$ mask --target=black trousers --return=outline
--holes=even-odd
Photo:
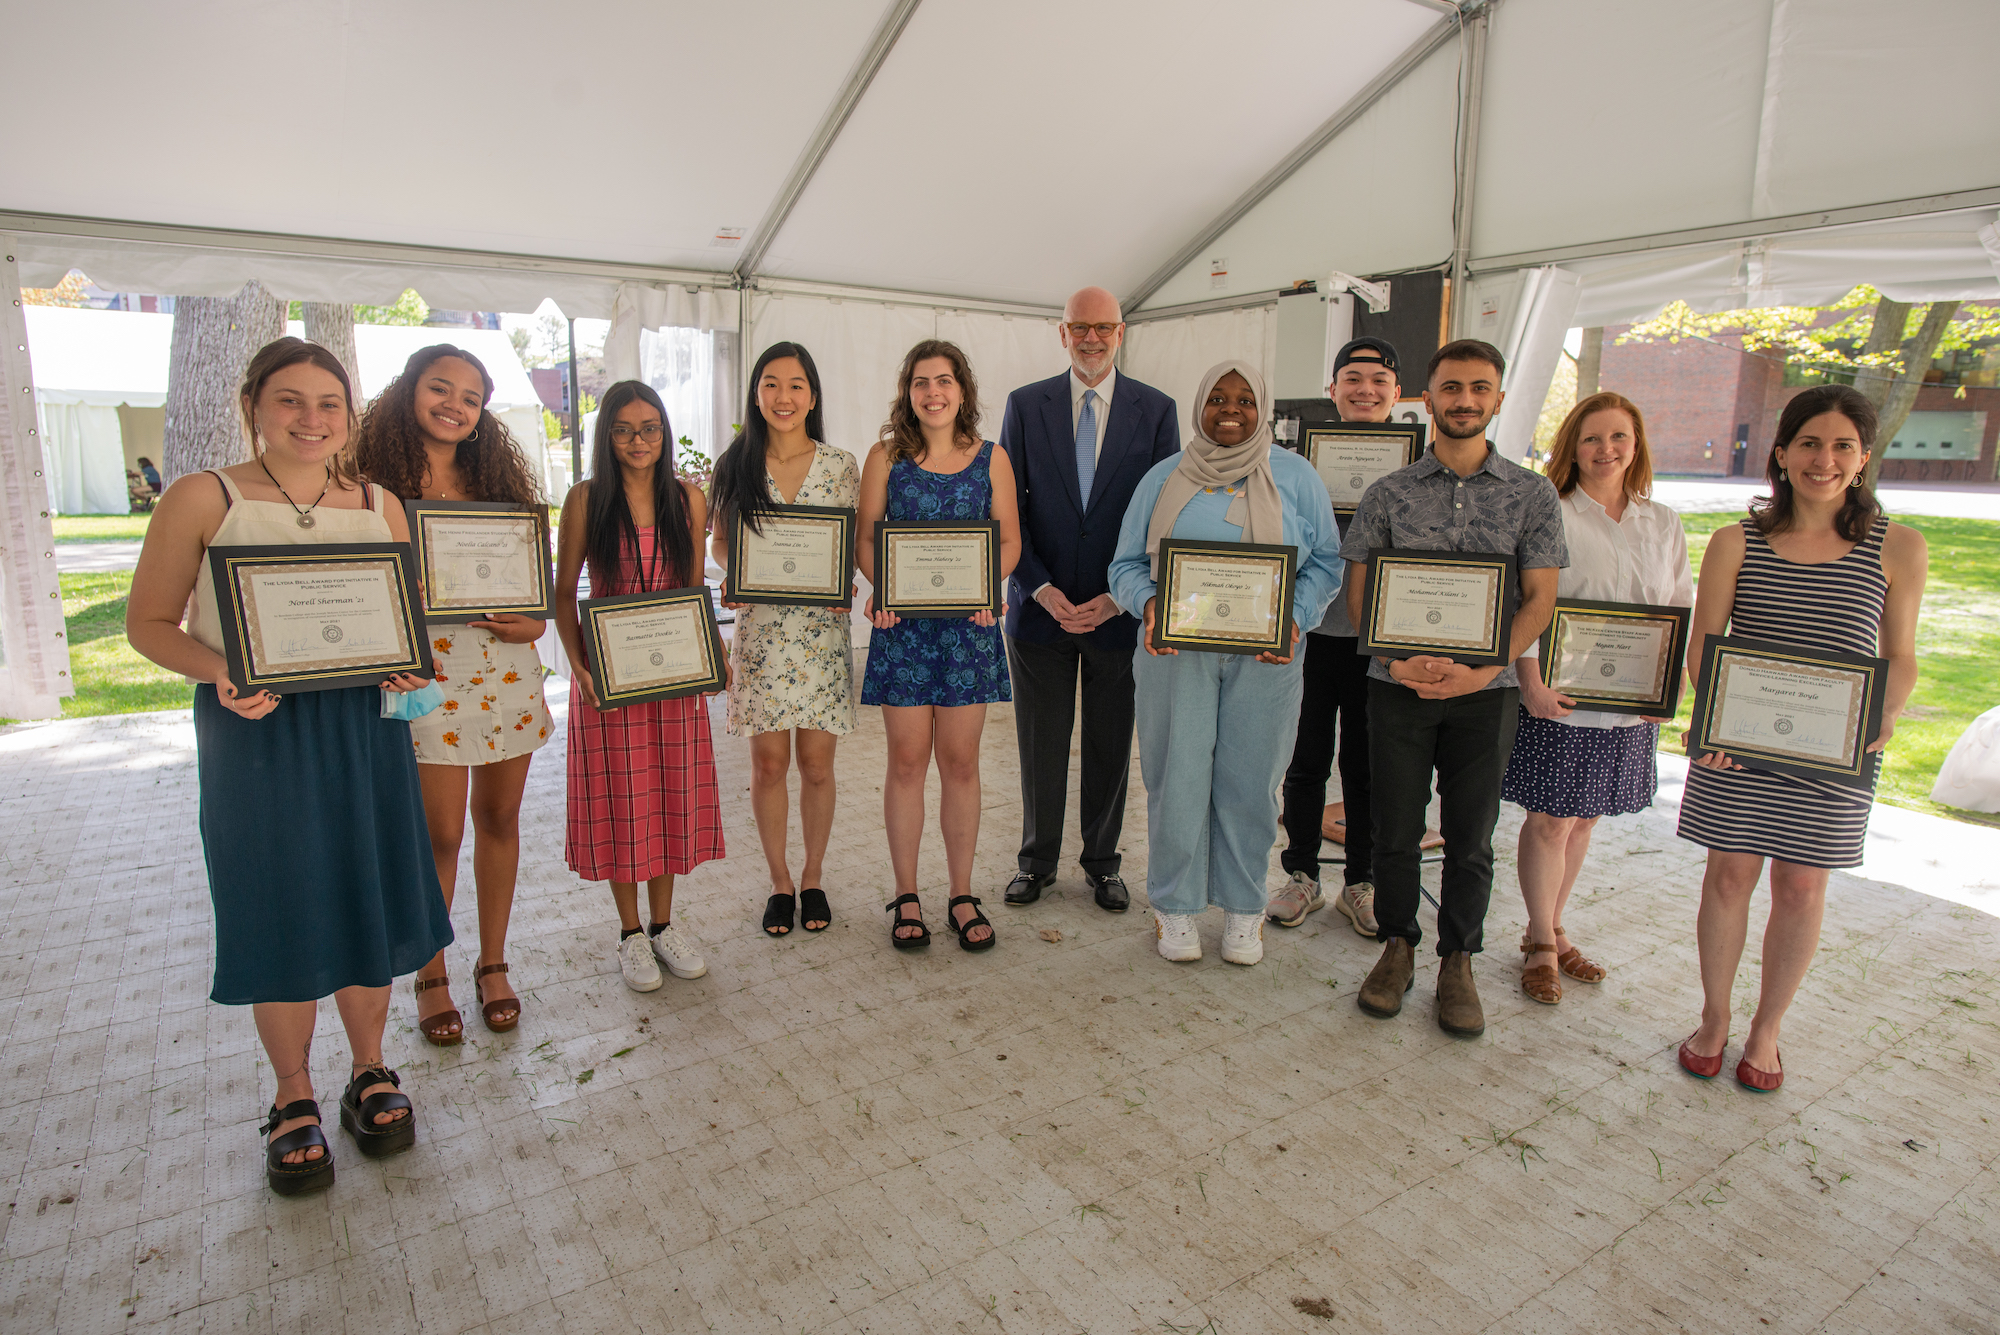
[[[1400,684],[1369,679],[1369,694],[1378,940],[1400,936],[1415,944],[1422,940],[1417,915],[1420,893],[1420,850],[1434,771],[1437,779],[1444,847],[1437,953],[1480,952],[1494,869],[1492,838],[1499,810],[1501,787],[1518,726],[1518,688],[1490,689],[1446,700],[1426,700]]]
[[[1018,861],[1020,871],[1041,877],[1057,871],[1065,818],[1071,734],[1075,721],[1080,671],[1083,715],[1081,731],[1081,864],[1085,872],[1102,877],[1121,870],[1119,848],[1133,745],[1135,717],[1132,650],[1100,649],[1081,636],[1066,634],[1056,642],[1038,643],[1007,636],[1023,798],[1023,832]]]
[[[1284,777],[1282,823],[1288,841],[1280,860],[1286,873],[1303,872],[1318,880],[1327,783],[1334,762],[1337,720],[1338,724],[1338,756],[1346,823],[1344,883],[1351,885],[1373,880],[1373,840],[1370,792],[1367,669],[1370,659],[1357,652],[1358,639],[1310,634],[1304,635],[1303,694],[1293,755]]]

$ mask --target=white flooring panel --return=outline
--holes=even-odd
[[[1430,952],[1400,1020],[1369,1020],[1352,999],[1377,950],[1329,909],[1295,932],[1268,929],[1265,963],[1245,970],[1218,960],[1219,913],[1204,921],[1207,960],[1176,966],[1158,960],[1143,903],[1115,919],[1094,908],[1073,864],[1031,910],[998,904],[1020,827],[1012,717],[990,710],[984,753],[987,810],[975,881],[1001,936],[993,953],[966,955],[943,929],[943,853],[931,824],[922,873],[935,944],[925,954],[892,951],[881,906],[891,894],[878,800],[884,741],[875,709],[841,748],[842,801],[827,877],[835,927],[772,942],[757,927],[766,885],[746,800],[747,747],[715,717],[730,857],[682,879],[678,914],[708,947],[709,976],[634,995],[618,979],[609,895],[564,868],[561,736],[535,760],[510,960],[526,1001],[519,1030],[495,1037],[480,1027],[469,981],[474,898],[466,864],[449,957],[469,1042],[441,1051],[416,1033],[407,981],[397,987],[387,1048],[419,1110],[415,1150],[370,1162],[330,1129],[340,1179],[329,1193],[282,1201],[263,1187],[258,1122],[273,1090],[247,1011],[207,1002],[212,932],[195,818],[193,732],[185,712],[30,725],[0,731],[0,1330],[236,1331],[1216,1332],[1991,1331],[2000,1325],[1995,918],[1951,900],[1837,873],[1821,953],[1786,1029],[1787,1087],[1770,1097],[1685,1077],[1672,1059],[1700,1004],[1692,932],[1702,855],[1673,836],[1670,780],[1653,812],[1607,821],[1565,924],[1612,975],[1549,1009],[1520,995],[1510,807],[1479,980],[1490,1026],[1479,1041],[1451,1040],[1432,1021]],[[346,1075],[344,1039],[327,1004],[313,1061],[329,1114]],[[1129,879],[1144,886],[1145,810],[1136,764],[1124,845]],[[1958,887],[1991,877],[1991,862],[1951,873]],[[1738,1035],[1755,1001],[1745,966]]]

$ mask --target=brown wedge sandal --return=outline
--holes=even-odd
[[[483,1020],[489,1031],[499,1033],[513,1030],[518,1024],[522,1005],[518,997],[486,1001],[483,997],[483,987],[480,980],[492,974],[505,974],[509,972],[509,964],[503,962],[477,967],[475,974],[475,998],[480,1002]],[[495,1016],[506,1016],[502,1020]]]
[[[1584,956],[1580,950],[1572,944],[1558,955],[1558,966],[1563,974],[1577,981],[1588,984],[1600,984],[1607,975],[1607,970]],[[1566,935],[1558,924],[1555,930],[1559,945],[1566,941]]]
[[[1554,1005],[1561,1001],[1563,994],[1556,967],[1547,964],[1524,968],[1521,978],[1521,988],[1527,996],[1541,1004]],[[1521,949],[1525,957],[1539,953],[1554,953],[1555,947],[1549,944],[1537,943],[1524,940]]]
[[[418,1019],[418,1027],[430,1043],[439,1046],[459,1045],[463,1039],[463,1025],[459,1010],[451,1009]],[[419,996],[428,989],[448,986],[450,980],[448,976],[432,979],[414,979],[414,994]]]

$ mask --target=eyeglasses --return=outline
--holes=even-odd
[[[628,445],[636,438],[647,444],[659,444],[662,440],[665,432],[659,423],[652,423],[636,430],[626,425],[614,425],[610,430],[610,437],[615,445]]]
[[[1093,323],[1071,322],[1064,325],[1073,338],[1082,339],[1094,331],[1100,340],[1107,340],[1121,327],[1121,323]]]

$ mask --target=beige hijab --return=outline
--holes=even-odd
[[[1244,528],[1244,541],[1263,544],[1283,543],[1283,506],[1271,466],[1271,402],[1259,371],[1241,360],[1228,360],[1213,367],[1202,377],[1194,403],[1192,438],[1181,453],[1177,467],[1168,476],[1153,509],[1148,528],[1146,550],[1158,578],[1157,555],[1160,538],[1170,535],[1182,508],[1200,491],[1248,482],[1224,513],[1226,521]],[[1258,421],[1252,436],[1241,444],[1226,447],[1207,436],[1203,424],[1206,401],[1218,381],[1232,371],[1245,379],[1257,401]]]

